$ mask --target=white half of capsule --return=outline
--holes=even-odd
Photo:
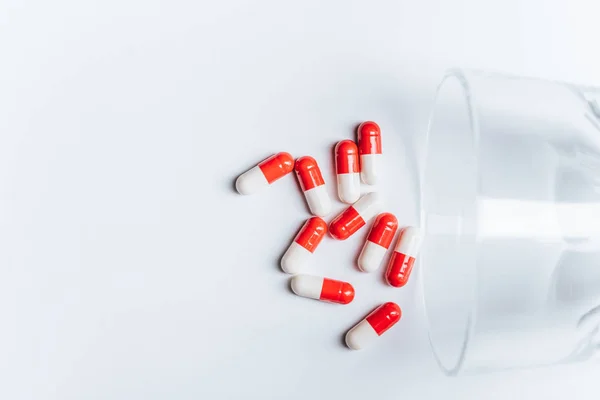
[[[249,195],[257,192],[264,188],[270,186],[267,180],[259,166],[257,165],[239,176],[236,181],[236,189],[240,194],[245,195]]]
[[[346,334],[345,341],[347,346],[351,349],[355,350],[359,350],[370,346],[372,342],[376,341],[379,336],[377,333],[365,318],[355,326]]]
[[[382,154],[360,154],[361,174],[361,178],[364,183],[370,185],[376,184],[380,176],[381,172]]]
[[[394,251],[405,255],[411,257],[416,258],[417,255],[420,249],[422,239],[421,234],[419,229],[415,227],[407,227],[402,229],[395,247]]]
[[[363,219],[366,222],[374,217],[381,212],[383,206],[383,202],[380,195],[375,192],[371,192],[366,194],[362,197],[355,203],[352,206]]]
[[[305,197],[307,201],[309,208],[312,214],[316,216],[323,217],[327,216],[331,212],[332,208],[331,200],[327,191],[325,185],[320,185],[304,192]]]
[[[379,244],[367,240],[363,247],[358,259],[358,266],[361,271],[366,272],[373,272],[377,270],[380,266],[385,256],[387,249]]]
[[[352,204],[357,201],[360,197],[360,173],[346,173],[344,174],[337,174],[337,182],[338,196],[343,203]]]
[[[309,261],[312,253],[304,247],[294,241],[289,247],[284,255],[281,260],[281,267],[284,272],[291,274],[296,274],[302,271]]]
[[[319,300],[321,296],[322,289],[324,278],[315,276],[307,275],[295,275],[291,280],[291,287],[294,293],[300,296],[313,299]]]

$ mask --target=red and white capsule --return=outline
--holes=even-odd
[[[379,268],[384,257],[392,242],[398,228],[398,222],[396,217],[390,213],[383,213],[378,215],[371,229],[358,259],[358,267],[364,272],[373,272]]]
[[[337,182],[338,196],[342,202],[349,204],[356,202],[360,196],[360,170],[358,149],[356,144],[351,140],[343,140],[338,143],[335,148],[335,161]]]
[[[330,198],[327,192],[322,174],[318,165],[315,159],[309,156],[304,156],[296,160],[295,169],[298,180],[312,214],[317,216],[324,217],[330,213],[332,206]]]
[[[366,222],[374,217],[380,212],[383,205],[379,195],[373,192],[364,195],[355,203],[332,220],[329,226],[330,235],[334,238],[340,240],[344,240],[352,235],[362,227],[365,226]]]
[[[375,122],[367,121],[360,124],[358,128],[358,147],[360,156],[361,174],[361,179],[366,184],[372,185],[376,184],[381,171],[382,153],[382,149],[381,132],[379,127]]]
[[[294,159],[288,152],[281,152],[271,156],[238,177],[236,181],[236,189],[240,194],[249,195],[259,191],[286,175],[292,172],[294,167]]]
[[[282,258],[281,263],[282,270],[287,273],[294,274],[299,273],[309,261],[313,253],[327,232],[327,225],[325,221],[319,217],[313,217],[307,220]]]
[[[398,322],[401,317],[401,310],[399,306],[391,301],[383,304],[372,312],[364,319],[360,322],[347,333],[345,339],[347,345],[350,349],[359,350],[367,347],[385,332]]]
[[[386,276],[386,280],[391,286],[398,287],[402,287],[407,283],[415,262],[419,250],[421,245],[421,235],[419,229],[414,227],[406,227],[401,230],[394,252],[389,261]]]
[[[332,279],[315,276],[301,274],[293,277],[291,281],[291,287],[295,294],[300,296],[323,301],[341,304],[348,304],[354,299],[355,293],[353,286],[349,283]]]

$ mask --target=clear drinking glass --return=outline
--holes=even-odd
[[[420,260],[422,289],[431,345],[438,363],[447,374],[550,364],[588,359],[600,349],[600,89],[562,83],[469,71],[452,70],[439,86],[429,125],[421,180],[422,227],[425,233]]]

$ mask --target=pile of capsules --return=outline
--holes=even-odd
[[[336,240],[346,240],[375,217],[374,222],[358,259],[358,267],[365,272],[373,272],[379,268],[398,229],[398,219],[391,213],[381,213],[383,205],[378,193],[372,191],[360,197],[362,183],[372,185],[376,183],[382,160],[381,130],[375,122],[367,121],[358,126],[358,146],[353,140],[341,140],[335,147],[335,164],[339,199],[350,206],[328,224],[322,219],[331,212],[332,206],[320,169],[315,159],[309,156],[300,157],[295,161],[289,153],[283,152],[273,155],[239,176],[236,182],[236,189],[240,194],[250,195],[268,186],[294,170],[311,212],[314,216],[306,221],[281,260],[281,267],[286,273],[294,274],[291,280],[291,288],[297,295],[318,300],[348,305],[353,299],[355,294],[353,286],[349,283],[323,277],[300,274],[327,232]],[[357,350],[366,347],[400,320],[401,308],[393,302],[387,302],[378,307],[346,334],[346,343],[349,348]],[[402,287],[407,283],[421,242],[421,235],[416,227],[405,227],[400,230],[393,254],[390,258],[385,275],[388,284],[395,287]]]

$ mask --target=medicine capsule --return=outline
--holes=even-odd
[[[364,272],[372,272],[378,269],[389,247],[398,228],[398,222],[396,217],[390,213],[383,213],[378,215],[371,229],[358,259],[358,267]]]
[[[345,339],[347,345],[350,349],[359,350],[369,346],[375,340],[400,320],[401,316],[401,310],[399,306],[391,301],[382,305],[369,314],[365,319],[360,322],[347,333]]]
[[[379,213],[382,207],[382,201],[377,193],[373,192],[364,195],[355,203],[332,220],[329,226],[330,235],[334,238],[340,240],[345,240],[366,224],[366,222]]]
[[[295,165],[295,169],[297,177],[309,207],[311,213],[317,216],[323,217],[330,213],[332,205],[331,201],[326,189],[324,180],[319,167],[315,159],[308,156],[297,158]]]
[[[354,299],[355,293],[353,286],[349,283],[322,277],[307,275],[296,275],[291,280],[291,287],[295,294],[300,296],[323,301],[344,304],[348,304]]]
[[[307,220],[284,255],[281,260],[281,266],[283,271],[292,274],[300,272],[310,259],[311,256],[327,232],[327,225],[325,221],[319,217],[313,217]]]
[[[342,140],[335,147],[335,161],[337,182],[338,196],[342,202],[349,204],[356,202],[360,196],[360,171],[358,149],[356,144],[351,140]]]
[[[240,194],[247,195],[255,193],[271,184],[294,170],[294,159],[288,152],[281,152],[271,156],[238,177],[236,181],[236,189]]]
[[[408,280],[421,244],[421,236],[418,228],[412,227],[407,227],[401,230],[394,252],[389,261],[386,276],[386,280],[391,286],[398,287],[404,286]]]
[[[360,158],[361,177],[362,181],[366,184],[372,185],[376,183],[380,174],[381,168],[382,151],[381,132],[379,127],[375,122],[369,121],[361,123],[358,129],[358,146]]]

